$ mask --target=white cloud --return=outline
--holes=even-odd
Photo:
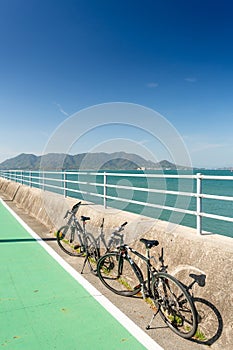
[[[147,87],[150,88],[154,88],[158,87],[159,84],[154,82],[149,82],[151,83],[147,83]]]
[[[64,110],[61,106],[61,105],[55,102],[55,104],[58,108],[61,113],[66,116],[69,117],[70,115],[65,111]]]
[[[229,139],[218,138],[217,141],[213,134],[212,137],[205,135],[197,134],[195,135],[187,135],[183,136],[184,141],[189,151],[192,161],[193,165],[199,167],[211,167],[209,168],[218,167],[229,166],[230,163],[232,167],[233,152],[233,148],[232,141]]]
[[[209,150],[213,149],[217,149],[225,147],[227,147],[227,145],[226,144],[216,143],[200,143],[196,145],[192,150],[192,152],[197,152]]]
[[[188,77],[184,79],[186,81],[192,83],[196,82],[198,80],[194,77]]]
[[[229,147],[229,144],[225,142],[212,142],[212,140],[206,138],[208,137],[204,135],[200,135],[196,134],[197,135],[183,135],[183,138],[185,142],[189,147],[191,152],[198,152],[206,150],[216,149],[225,147]]]

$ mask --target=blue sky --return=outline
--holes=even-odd
[[[0,0],[0,124],[1,128],[0,147],[0,162],[22,153],[42,154],[49,139],[59,125],[76,112],[94,105],[112,102],[135,103],[157,111],[171,123],[184,140],[194,166],[207,167],[233,166],[233,20],[233,1],[185,0],[153,0],[135,1],[51,0]],[[81,140],[75,151],[79,153],[89,151],[95,137],[104,143],[104,130],[100,127],[93,138],[93,131]],[[119,130],[107,128],[108,138],[113,140]],[[136,140],[145,139],[145,134],[138,135],[138,131],[131,138]],[[113,149],[107,147],[106,151],[122,150],[119,143],[114,144]]]

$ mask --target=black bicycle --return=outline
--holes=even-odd
[[[132,248],[125,244],[118,247],[117,251],[108,253],[104,255],[98,260],[97,269],[98,276],[103,284],[114,293],[124,296],[133,296],[137,294],[150,301],[156,310],[150,322],[146,328],[149,329],[156,314],[159,313],[163,320],[173,332],[184,338],[190,338],[196,333],[198,321],[197,320],[197,314],[195,306],[190,295],[182,283],[174,277],[166,272],[167,267],[164,264],[162,255],[159,259],[161,263],[159,270],[152,266],[151,262],[150,249],[160,243],[156,240],[148,240],[143,238],[139,240],[146,246],[146,257]],[[131,257],[130,253],[134,254],[139,258],[146,263],[147,271],[147,278],[145,279],[140,268]]]
[[[99,253],[99,248],[97,247],[95,239],[91,233],[86,232],[86,222],[90,220],[90,217],[82,216],[81,217],[82,226],[79,222],[76,216],[76,214],[82,202],[79,202],[73,206],[72,209],[67,211],[64,219],[68,219],[67,225],[62,226],[56,233],[57,242],[60,248],[66,253],[71,256],[81,256],[85,257],[83,267],[81,272],[82,274],[87,261],[92,273],[96,274],[96,270],[97,262],[100,256]]]

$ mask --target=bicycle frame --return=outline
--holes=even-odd
[[[75,213],[71,211],[68,211],[65,217],[66,218],[69,213],[70,215],[70,216],[68,220],[67,225],[71,227],[73,231],[72,234],[73,235],[75,234],[75,229],[77,230],[77,234],[79,238],[81,245],[83,245],[83,237],[82,237],[85,232],[85,225],[83,221],[83,228],[80,224],[78,220],[75,215]],[[74,238],[73,236],[71,237]]]
[[[86,229],[85,224],[86,226],[86,221],[90,219],[89,217],[81,216],[82,226],[76,216],[76,214],[81,204],[81,202],[80,202],[75,205],[74,205],[72,209],[67,211],[63,219],[67,219],[67,223],[66,228],[64,232],[66,234],[67,231],[70,227],[71,232],[70,235],[69,243],[73,243],[75,240],[75,236],[77,236],[79,244],[78,245],[83,252],[83,253],[86,252],[86,244],[87,246],[86,237]]]
[[[142,238],[139,240],[145,244],[146,252],[146,256],[140,253],[126,244],[118,246],[116,251],[108,253],[100,258],[97,265],[97,273],[102,283],[110,290],[119,295],[128,297],[137,295],[140,291],[143,297],[150,304],[152,303],[154,313],[146,329],[150,329],[154,318],[159,313],[165,323],[177,334],[187,339],[193,336],[197,329],[198,322],[196,309],[191,297],[183,284],[174,277],[167,273],[167,266],[164,265],[163,252],[163,248],[158,260],[160,264],[156,264],[156,268],[152,265],[151,260],[153,257],[150,253],[150,249],[158,245],[159,241]],[[131,252],[146,264],[147,279],[136,262],[131,256]]]
[[[152,296],[151,288],[151,284],[152,278],[154,273],[158,272],[155,268],[151,263],[150,249],[146,247],[146,256],[143,255],[127,245],[124,245],[119,247],[119,249],[120,255],[128,261],[132,267],[139,281],[142,288],[141,289],[144,298]],[[147,280],[144,280],[141,270],[138,270],[138,267],[134,261],[129,254],[129,250],[131,252],[142,260],[146,263],[147,273]],[[120,275],[122,271],[123,260],[119,261],[119,271],[118,269],[119,275]]]
[[[115,246],[120,243],[121,246],[123,243],[123,239],[124,235],[123,233],[119,233],[124,229],[124,226],[128,223],[126,222],[119,227],[119,228],[112,232],[108,242],[106,242],[104,231],[103,229],[104,225],[104,218],[100,227],[101,230],[99,236],[96,238],[95,238],[97,246],[100,248],[101,241],[103,243],[105,250],[104,254],[105,254],[111,250],[113,243],[115,243]]]

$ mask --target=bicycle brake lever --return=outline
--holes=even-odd
[[[69,213],[69,210],[68,210],[65,215],[64,218],[65,219],[66,219]]]
[[[103,229],[104,223],[104,219],[103,217],[102,223],[100,227],[102,229]]]

